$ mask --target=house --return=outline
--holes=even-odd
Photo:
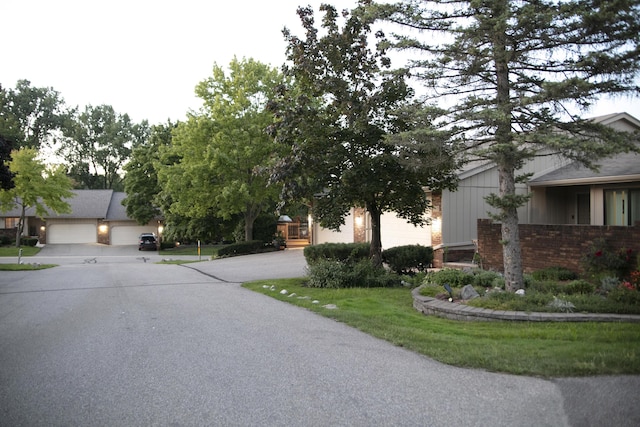
[[[532,193],[531,200],[518,210],[520,224],[579,224],[602,225],[631,225],[640,220],[640,156],[633,154],[622,154],[602,161],[599,172],[594,172],[560,157],[549,156],[533,158],[517,173],[533,175],[528,182],[517,184],[516,192],[520,194]],[[392,214],[386,213],[382,222],[382,246],[387,248],[404,244],[419,244],[433,246],[436,251],[436,258],[446,261],[471,260],[476,249],[478,236],[477,222],[479,218],[484,218],[496,211],[486,203],[485,197],[492,193],[498,193],[498,176],[496,166],[489,162],[471,162],[460,171],[458,188],[454,191],[445,190],[440,194],[430,194],[432,204],[431,225],[422,228],[413,226]],[[313,230],[313,243],[334,242],[353,242],[369,240],[368,219],[364,212],[354,209],[347,218],[345,227],[338,234],[314,225]],[[622,131],[640,132],[640,121],[627,113],[617,113],[595,118],[593,120]]]
[[[159,235],[162,231],[162,223],[158,218],[145,225],[141,226],[134,220],[128,217],[121,201],[126,197],[125,193],[108,190],[73,190],[74,196],[66,201],[70,204],[71,214],[50,214],[41,219],[35,216],[34,208],[27,210],[23,235],[29,236],[38,236],[40,244],[64,244],[97,243],[112,245],[137,245],[139,235],[144,232],[150,232]],[[0,213],[0,228],[4,229],[4,234],[14,233],[19,220],[20,212],[18,208],[7,212]]]

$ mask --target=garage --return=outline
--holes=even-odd
[[[153,226],[135,226],[122,225],[118,226],[112,226],[111,228],[110,245],[138,245],[138,238],[141,233],[155,233],[156,231]]]
[[[96,224],[90,223],[70,224],[52,224],[48,226],[47,233],[47,243],[52,244],[70,244],[93,243],[97,243],[97,229]]]

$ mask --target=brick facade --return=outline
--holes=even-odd
[[[580,261],[582,256],[590,249],[593,241],[602,238],[614,247],[632,249],[636,253],[640,253],[640,224],[636,222],[635,226],[599,226],[577,225],[549,225],[521,224],[519,228],[523,267],[526,273],[552,266],[562,266],[579,273],[584,272]],[[483,268],[499,271],[503,271],[502,245],[500,243],[501,237],[501,227],[499,223],[494,223],[488,219],[478,219],[478,251],[481,257]]]

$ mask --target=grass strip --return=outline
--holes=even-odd
[[[31,256],[35,255],[40,252],[40,248],[31,246],[23,246],[20,248],[13,246],[2,246],[0,249],[0,257],[19,257],[19,250],[22,249],[22,256]]]
[[[16,264],[10,263],[12,264],[6,264],[0,263],[0,271],[22,271],[41,270],[56,267],[58,264]]]
[[[512,374],[545,377],[640,374],[640,326],[631,323],[531,322],[460,322],[424,315],[413,308],[410,290],[405,288],[363,288],[329,289],[310,288],[303,286],[304,278],[293,279],[265,280],[246,283],[244,287],[310,310],[349,325],[369,334],[450,365]],[[298,296],[292,297],[278,293],[283,289]],[[322,306],[334,303],[338,308],[333,311]]]

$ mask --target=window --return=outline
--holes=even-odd
[[[626,226],[633,225],[640,220],[640,189],[617,189],[615,190],[609,190],[605,191],[605,225],[613,225]]]
[[[17,227],[19,222],[19,218],[8,217],[4,219],[4,228],[7,229],[12,229]],[[0,222],[1,225],[3,223],[1,222]]]

